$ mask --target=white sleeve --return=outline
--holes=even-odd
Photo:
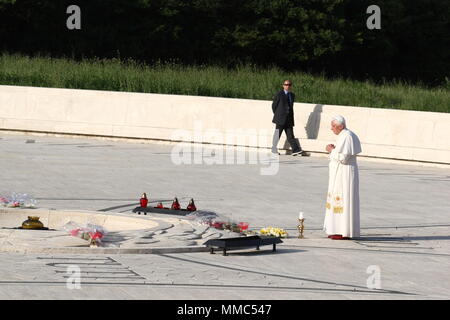
[[[348,164],[349,160],[351,157],[351,155],[341,154],[343,153],[338,153],[336,149],[333,149],[331,153],[330,154],[330,159],[341,163],[345,165]]]

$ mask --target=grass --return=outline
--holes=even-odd
[[[450,113],[450,82],[438,88],[427,88],[400,82],[393,82],[377,85],[369,81],[362,82],[345,79],[327,79],[323,76],[315,76],[305,73],[286,73],[277,68],[260,69],[249,65],[230,69],[213,66],[184,66],[173,63],[160,63],[150,66],[128,61],[92,59],[78,62],[67,59],[54,59],[46,57],[30,57],[18,55],[0,54],[0,85],[10,85],[119,91],[205,96],[267,100],[271,100],[275,92],[281,89],[280,85],[284,79],[290,78],[294,82],[293,90],[297,96],[296,101],[308,103],[428,111]]]

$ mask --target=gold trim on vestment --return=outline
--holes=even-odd
[[[333,213],[338,214],[342,214],[343,212],[343,207],[341,206],[337,206],[339,207],[334,207],[333,209]]]

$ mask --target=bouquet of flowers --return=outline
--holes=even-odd
[[[91,247],[97,247],[101,245],[102,239],[106,233],[105,229],[100,226],[88,223],[86,226],[82,226],[72,221],[71,221],[63,226],[63,229],[68,232],[71,236],[78,237],[85,240],[89,241]]]
[[[211,227],[220,230],[229,230],[238,233],[244,233],[248,232],[249,223],[245,222],[240,222],[238,223],[231,221],[231,219],[224,217],[219,217],[216,213],[208,211],[201,210],[197,210],[185,216],[188,219],[193,220],[199,224]],[[193,202],[193,199],[190,200]]]
[[[232,222],[227,222],[213,220],[209,222],[209,226],[220,230],[229,230],[233,232],[240,233],[246,233],[249,226],[249,224],[245,222],[236,223]]]
[[[269,227],[267,228],[262,228],[259,233],[262,235],[273,236],[282,238],[286,238],[288,235],[288,233],[284,230],[280,228]]]
[[[14,193],[4,193],[0,194],[0,206],[8,207],[13,208],[19,207],[24,208],[35,208],[36,206],[37,201],[30,195],[26,194],[22,194],[13,192]]]

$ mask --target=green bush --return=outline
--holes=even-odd
[[[86,89],[203,96],[265,100],[271,100],[274,94],[281,89],[282,80],[289,78],[294,82],[293,91],[297,94],[297,102],[354,106],[442,112],[450,113],[450,92],[448,83],[440,87],[430,89],[418,86],[413,86],[401,81],[389,82],[379,85],[367,81],[361,82],[340,78],[331,80],[322,75],[314,75],[303,73],[287,73],[275,67],[263,69],[250,65],[242,65],[232,68],[203,65],[199,66],[183,66],[173,62],[165,63],[160,62],[152,66],[140,64],[132,60],[127,61],[99,59],[85,60],[78,62],[65,59],[55,59],[44,57],[31,58],[27,56],[2,54],[0,58],[0,84],[9,85]]]

